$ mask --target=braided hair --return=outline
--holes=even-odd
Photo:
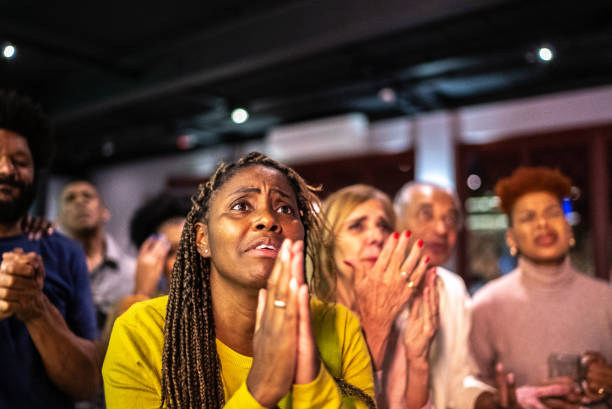
[[[275,161],[260,153],[252,152],[235,162],[227,164],[222,163],[207,183],[201,185],[191,199],[192,205],[188,213],[182,233],[176,260],[171,276],[164,333],[164,342],[162,360],[162,396],[161,407],[166,403],[171,409],[191,409],[195,408],[216,409],[222,408],[226,400],[221,378],[219,357],[217,352],[210,280],[210,260],[199,255],[196,245],[196,223],[201,222],[208,223],[208,214],[212,195],[238,171],[249,166],[260,165],[276,169],[286,176],[296,195],[298,209],[305,232],[304,246],[307,258],[313,257],[308,243],[319,240],[321,223],[317,210],[321,207],[316,193],[319,189],[309,185],[292,169]]]

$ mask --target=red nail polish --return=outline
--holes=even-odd
[[[406,238],[409,238],[411,236],[411,232],[410,230],[406,230],[405,233]]]
[[[428,256],[426,256],[424,260],[425,263],[428,263],[430,261],[430,257]]]
[[[417,243],[418,247],[421,248],[422,248],[424,243],[422,239],[420,239]]]
[[[393,235],[394,238],[397,239],[399,238],[399,234],[398,232],[394,232]]]

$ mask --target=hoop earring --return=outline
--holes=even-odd
[[[568,242],[570,247],[574,247],[576,244],[576,242],[574,237],[570,237]]]
[[[518,252],[516,247],[515,246],[511,246],[509,251],[511,255],[511,256],[516,257]]]

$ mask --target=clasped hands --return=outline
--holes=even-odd
[[[321,365],[313,336],[310,315],[309,291],[304,279],[303,268],[304,263],[303,252],[303,242],[286,239],[282,245],[265,289],[260,289],[253,345],[253,364],[247,378],[247,387],[251,394],[262,406],[272,407],[290,391],[293,384],[307,384],[316,379]]]
[[[361,321],[376,369],[380,369],[387,349],[387,344],[393,323],[402,309],[411,303],[411,312],[403,336],[403,341],[407,348],[407,356],[426,355],[439,324],[438,315],[438,298],[436,288],[436,276],[435,269],[429,269],[429,257],[422,257],[422,241],[415,242],[406,258],[411,231],[389,235],[376,262],[371,269],[367,269],[355,260],[344,260],[353,269],[353,284],[358,301],[355,307]],[[423,286],[423,277],[428,276]]]
[[[16,248],[12,251],[3,253],[0,268],[0,320],[14,315],[22,321],[26,322],[41,315],[44,307],[44,295],[42,291],[45,274],[42,258],[34,252],[24,253],[21,248]]]

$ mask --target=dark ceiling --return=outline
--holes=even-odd
[[[17,89],[40,101],[55,120],[59,148],[55,171],[74,172],[90,165],[177,152],[177,136],[190,135],[183,148],[196,149],[202,146],[262,137],[270,126],[359,110],[372,120],[612,83],[612,1],[392,0],[375,2],[370,0],[265,0],[261,1],[219,0],[171,2],[163,1],[48,2],[0,0],[0,44],[8,40],[19,48],[13,60],[0,60],[0,87]],[[237,105],[248,109],[252,118],[242,125],[233,124],[228,115]],[[543,45],[551,46],[556,56],[547,64],[538,60],[536,50]],[[378,94],[382,88],[392,88],[397,98],[387,103]]]

